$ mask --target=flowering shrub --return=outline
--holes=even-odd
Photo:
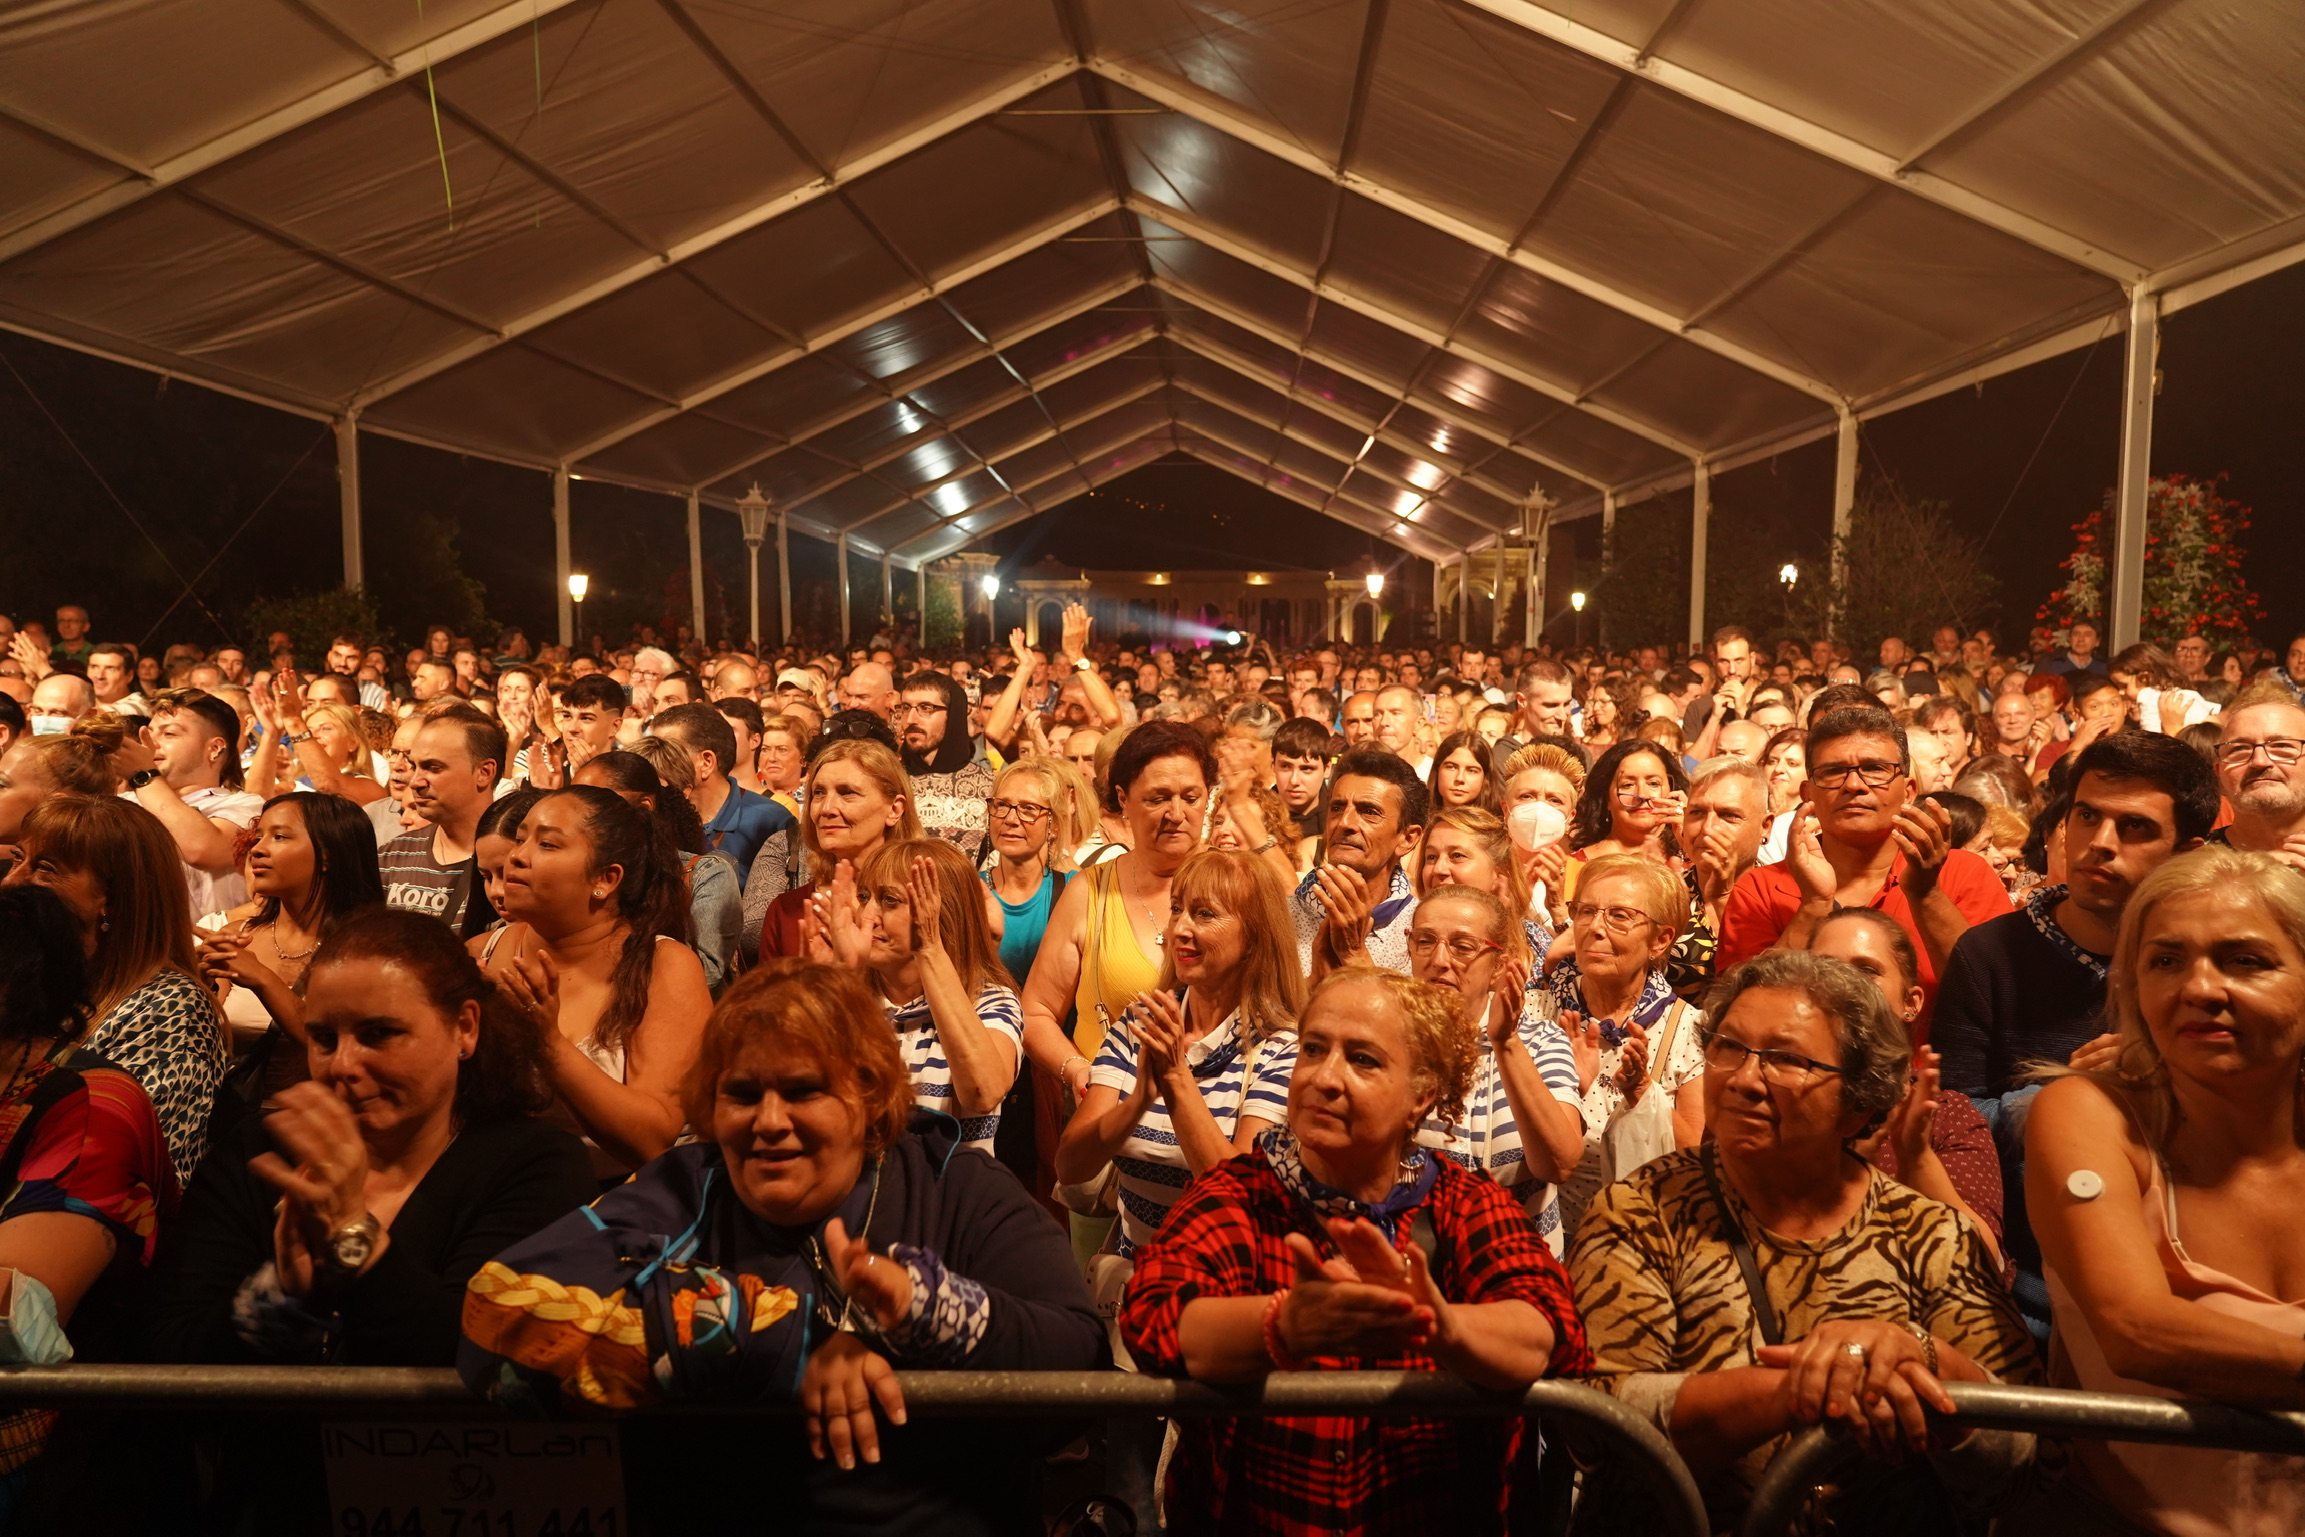
[[[2204,480],[2173,475],[2149,481],[2141,635],[2165,647],[2192,633],[2226,645],[2242,639],[2265,611],[2242,575],[2243,537],[2250,526],[2250,510],[2220,495],[2223,474]],[[2036,638],[2059,648],[2068,642],[2072,624],[2085,621],[2104,629],[2111,556],[2111,491],[2104,505],[2075,525],[2076,547],[2063,564],[2067,580],[2042,606],[2036,616]]]

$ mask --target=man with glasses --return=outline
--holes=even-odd
[[[2219,787],[2233,811],[2233,822],[2208,837],[2239,849],[2266,854],[2291,868],[2305,872],[2305,709],[2284,688],[2259,686],[2249,689],[2226,711],[2216,762]]]
[[[1784,861],[1754,868],[1739,879],[1724,910],[1716,965],[1724,972],[1768,948],[1805,949],[1817,923],[1841,906],[1871,906],[1891,914],[1915,941],[1923,987],[1931,999],[1956,942],[1972,926],[2010,910],[2004,886],[1982,855],[1950,846],[1950,816],[1941,806],[1917,801],[1904,729],[1885,709],[1850,705],[1825,713],[1810,728],[1806,781]]]
[[[943,672],[925,668],[904,679],[900,700],[892,713],[913,800],[927,836],[954,844],[974,860],[986,838],[985,804],[992,792],[996,774],[968,730],[968,699],[959,684]]]

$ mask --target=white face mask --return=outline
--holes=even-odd
[[[1558,841],[1565,835],[1567,824],[1564,814],[1552,803],[1540,800],[1521,803],[1510,810],[1507,817],[1508,834],[1514,845],[1525,852],[1533,852]]]
[[[28,721],[33,735],[39,736],[68,734],[73,721],[65,716],[35,713],[29,715]]]

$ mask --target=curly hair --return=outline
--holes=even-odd
[[[1345,987],[1376,986],[1384,992],[1396,1010],[1408,1052],[1412,1092],[1420,1098],[1431,1096],[1424,1113],[1451,1125],[1462,1121],[1480,1049],[1479,1029],[1464,1016],[1462,1000],[1449,991],[1395,972],[1363,964],[1331,970],[1312,990],[1301,1019],[1308,1028],[1323,997]],[[1405,1132],[1404,1147],[1412,1144],[1424,1116],[1417,1117]]]
[[[719,1001],[707,1023],[695,1059],[683,1083],[680,1099],[690,1127],[709,1138],[719,1085],[749,1050],[759,1045],[813,1059],[823,1073],[828,1090],[854,1110],[860,1125],[867,1157],[893,1146],[909,1124],[913,1103],[912,1082],[884,1012],[860,974],[843,967],[792,957],[770,960],[744,975]]]

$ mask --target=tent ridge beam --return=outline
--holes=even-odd
[[[1303,346],[1256,319],[1173,278],[1157,279],[1155,287],[1216,319],[1315,362],[1380,393],[1392,395],[1396,387],[1361,370],[1346,360],[1317,347]],[[1420,395],[1409,401],[1419,409],[1441,416],[1463,431],[1597,489],[1607,482],[1593,474],[1543,455],[1531,447],[1499,436],[1488,428],[1450,415],[1440,404]]]
[[[0,235],[0,262],[127,206],[387,87],[408,73],[436,66],[572,4],[575,0],[515,0],[484,12],[426,42],[273,109],[240,126],[152,165],[140,179],[106,188]]]
[[[495,327],[488,336],[445,351],[364,388],[355,399],[363,406],[387,398],[737,237],[777,217],[823,197],[1046,88],[1072,72],[1071,64],[1044,68],[841,166],[832,178],[808,181],[675,243],[661,253],[651,253],[610,274]],[[6,242],[0,240],[0,260],[8,254]]]
[[[1268,381],[1247,361],[1218,344],[1184,335],[1173,335],[1170,339],[1186,351],[1245,380],[1253,387],[1278,394],[1355,432],[1376,437],[1382,444],[1433,462],[1452,477],[1507,502],[1518,503],[1529,495],[1529,488],[1516,489],[1456,455],[1445,455],[1385,424],[1370,422],[1296,384],[1285,389]],[[1179,387],[1192,392],[1192,386],[1181,381]]]
[[[2126,287],[2148,275],[2135,261],[1926,170],[1901,169],[1895,157],[1687,67],[1649,55],[1592,26],[1531,0],[1466,0],[1508,23],[1713,109],[1875,179],[1896,185],[1922,198]]]
[[[1106,59],[1090,65],[1096,73],[1176,112],[1427,227],[1642,322],[1712,352],[1783,385],[1826,402],[1838,402],[1840,392],[1792,366],[1714,332],[1690,325],[1669,311],[1436,208],[1408,194],[1348,168],[1341,170],[1313,152],[1227,109]]]

